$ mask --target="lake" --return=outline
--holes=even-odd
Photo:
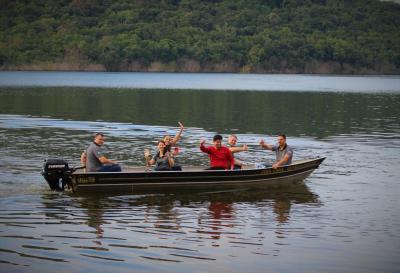
[[[52,72],[0,72],[0,272],[142,272],[387,272],[397,272],[400,267],[400,202],[398,196],[400,192],[400,76],[355,77],[349,76],[208,74]],[[260,138],[274,144],[278,132],[286,133],[289,144],[293,146],[296,158],[326,156],[324,163],[305,181],[289,187],[260,190],[193,192],[177,192],[161,194],[76,194],[51,192],[40,174],[43,159],[53,157],[63,158],[78,166],[80,153],[86,148],[95,132],[105,132],[108,154],[125,166],[143,165],[143,148],[155,149],[156,141],[166,134],[174,135],[178,129],[177,121],[183,121],[185,128],[180,144],[179,163],[208,166],[208,159],[198,148],[200,139],[205,138],[210,144],[213,135],[218,132],[226,138],[231,132],[238,136],[238,145],[249,144],[249,151],[236,156],[248,163],[273,161],[273,154],[259,147]]]

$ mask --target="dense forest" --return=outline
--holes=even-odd
[[[206,72],[282,73],[400,74],[400,4],[371,0],[201,0],[0,0],[0,70],[79,70],[106,71],[159,71]]]

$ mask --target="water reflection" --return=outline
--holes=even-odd
[[[400,96],[396,94],[358,94],[303,92],[274,92],[216,91],[148,90],[141,90],[74,88],[2,88],[0,90],[0,113],[39,116],[43,116],[68,120],[75,120],[125,122],[137,124],[176,126],[176,121],[180,120],[184,121],[186,126],[200,127],[210,131],[217,131],[221,133],[229,133],[233,130],[245,133],[264,133],[274,134],[283,131],[292,136],[298,136],[302,135],[324,137],[346,133],[379,132],[383,130],[387,133],[399,132],[400,116]]]
[[[98,238],[102,238],[104,230],[103,231],[102,225],[107,222],[105,222],[103,218],[103,215],[106,208],[104,208],[104,204],[107,200],[99,200],[99,198],[95,196],[87,196],[87,197],[80,200],[81,208],[86,209],[87,213],[87,218],[88,216],[86,223],[89,227],[94,229],[96,234],[97,239]]]
[[[64,195],[54,194],[42,195],[38,200],[33,196],[25,200],[14,198],[14,204],[3,203],[0,218],[2,247],[0,249],[1,261],[19,268],[23,265],[33,269],[36,265],[35,260],[40,259],[60,263],[74,263],[78,260],[84,263],[92,263],[92,260],[105,260],[112,263],[119,262],[133,266],[138,265],[140,258],[168,262],[213,261],[221,256],[208,247],[221,248],[222,253],[229,253],[238,247],[249,254],[254,251],[272,252],[267,242],[276,229],[290,223],[291,206],[295,205],[320,206],[319,198],[303,183],[299,183],[287,188],[256,191],[203,192],[186,192],[170,194],[156,194],[121,196],[115,195]],[[284,240],[279,234],[282,230],[274,235],[277,239]],[[27,231],[32,235],[26,237]]]
[[[217,268],[222,272],[265,272],[266,267],[277,272],[319,271],[346,272],[398,272],[398,232],[399,222],[398,211],[399,173],[400,95],[350,94],[223,92],[160,91],[72,89],[1,89],[0,93],[0,265],[3,272],[52,272],[56,271],[81,272],[89,268],[101,272],[213,272]],[[39,173],[43,158],[62,157],[74,164],[78,162],[80,153],[88,144],[94,131],[105,131],[108,136],[108,147],[118,161],[127,166],[143,164],[142,147],[154,147],[153,139],[176,131],[177,120],[185,121],[186,130],[180,143],[182,152],[180,160],[188,164],[207,164],[209,159],[198,151],[199,137],[210,139],[214,132],[237,133],[241,142],[249,144],[251,151],[237,156],[247,162],[269,161],[274,155],[259,149],[257,143],[262,136],[274,141],[267,133],[286,131],[298,157],[328,156],[322,167],[306,180],[311,189],[302,184],[291,188],[252,192],[188,192],[123,196],[117,195],[72,195],[51,193]],[[299,268],[299,259],[308,267]]]
[[[311,192],[304,183],[298,183],[287,188],[256,191],[251,190],[222,192],[186,192],[166,194],[154,194],[139,196],[115,196],[107,194],[98,195],[82,195],[76,199],[79,207],[86,210],[88,227],[93,228],[98,238],[103,237],[104,225],[109,225],[111,220],[130,228],[135,223],[135,230],[156,235],[172,234],[187,234],[185,223],[186,216],[191,218],[191,225],[197,224],[189,229],[190,233],[194,232],[208,236],[213,239],[219,239],[222,233],[230,234],[229,229],[241,229],[241,225],[235,226],[240,220],[237,216],[240,211],[251,208],[256,213],[261,206],[267,206],[275,216],[273,221],[280,225],[290,221],[290,209],[293,203],[301,204],[303,203],[320,205],[317,196]],[[193,219],[186,209],[196,211],[197,218]]]

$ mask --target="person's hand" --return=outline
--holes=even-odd
[[[205,141],[205,139],[201,139],[200,141],[200,145],[204,145]]]
[[[178,154],[179,152],[179,148],[178,147],[174,147],[174,151],[172,152],[172,156],[174,156]]]
[[[273,170],[274,169],[277,169],[279,167],[278,163],[276,163],[272,165]]]
[[[149,149],[145,149],[144,151],[144,155],[146,159],[147,158],[151,156],[150,153]]]
[[[262,147],[265,143],[264,139],[261,139],[259,143]]]
[[[184,127],[182,123],[180,122],[178,122],[179,125],[182,130],[184,129]]]
[[[108,160],[108,164],[118,164],[118,162],[114,160]]]

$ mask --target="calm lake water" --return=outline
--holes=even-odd
[[[118,73],[7,72],[0,73],[0,272],[167,272],[397,272],[400,267],[400,170],[400,77],[353,77],[277,75]],[[180,164],[208,165],[208,158],[198,150],[199,139],[205,138],[210,142],[215,133],[239,135],[239,144],[249,144],[250,151],[237,156],[245,162],[272,161],[273,154],[259,148],[258,143],[261,138],[273,143],[278,132],[285,132],[297,158],[313,156],[327,156],[324,164],[302,183],[287,188],[220,192],[180,192],[160,194],[124,195],[83,195],[51,192],[40,174],[43,158],[62,157],[78,166],[80,152],[90,143],[92,134],[99,131],[106,133],[106,146],[111,156],[124,166],[143,165],[143,148],[154,149],[158,138],[177,132],[178,120],[186,125],[180,144]]]

